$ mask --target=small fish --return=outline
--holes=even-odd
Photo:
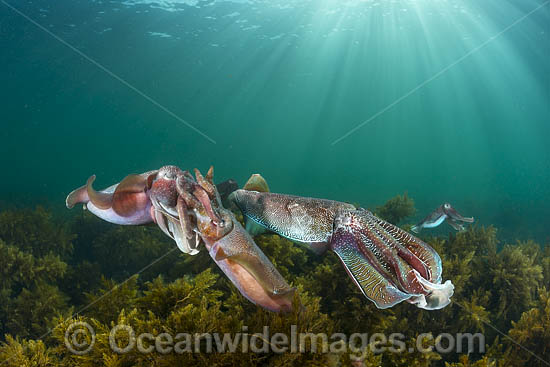
[[[412,232],[419,233],[422,228],[434,228],[438,226],[446,220],[455,230],[460,231],[465,230],[463,223],[459,222],[471,223],[475,222],[473,217],[464,217],[457,212],[449,203],[444,203],[425,218],[420,222],[411,228]]]

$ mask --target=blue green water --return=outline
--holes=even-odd
[[[550,240],[550,4],[543,0],[305,1],[130,0],[126,1],[0,1],[0,100],[2,104],[2,173],[0,201],[3,205],[46,203],[62,208],[65,195],[95,173],[98,187],[110,185],[131,172],[142,172],[172,163],[187,168],[215,166],[217,179],[234,178],[242,185],[251,173],[262,173],[274,191],[349,201],[371,208],[404,191],[415,199],[418,219],[447,200],[464,215],[476,217],[477,223],[497,225],[503,238]]]

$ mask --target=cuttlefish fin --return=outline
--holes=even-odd
[[[266,192],[270,192],[269,187],[265,179],[259,174],[253,174],[246,183],[243,188],[244,190],[251,191]]]
[[[113,197],[113,193],[109,193],[97,191],[93,188],[93,183],[97,177],[93,174],[87,181],[86,188],[89,199],[92,204],[99,209],[106,210],[112,207]]]

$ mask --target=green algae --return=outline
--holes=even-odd
[[[406,192],[402,195],[404,196],[398,195],[387,201],[384,205],[376,207],[375,212],[379,217],[393,224],[398,224],[404,219],[408,217],[413,216],[416,212],[414,205],[414,200],[410,198]]]

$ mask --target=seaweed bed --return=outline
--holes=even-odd
[[[451,233],[447,238],[423,237],[443,258],[444,279],[451,279],[456,286],[452,304],[439,311],[423,311],[405,302],[387,310],[379,310],[361,294],[333,254],[318,257],[276,235],[268,234],[256,236],[255,240],[285,278],[297,288],[294,311],[283,316],[260,309],[244,299],[223,275],[205,251],[193,256],[181,254],[172,242],[153,226],[127,227],[110,225],[85,212],[64,224],[50,211],[38,206],[35,210],[17,209],[0,212],[0,263],[1,278],[0,327],[3,337],[0,347],[0,363],[4,366],[242,366],[248,365],[284,366],[545,366],[550,359],[550,246],[541,246],[533,241],[499,244],[496,228],[474,226],[461,233]],[[260,332],[268,325],[271,333],[288,332],[294,324],[299,332],[322,333],[403,333],[408,347],[421,334],[440,335],[444,333],[482,333],[485,337],[486,352],[469,351],[447,353],[411,351],[378,353],[367,345],[324,353],[308,350],[304,353],[249,352],[223,353],[141,353],[135,350],[122,354],[114,352],[109,343],[110,329],[117,324],[131,325],[136,333],[219,333]],[[66,328],[75,320],[89,323],[96,331],[95,345],[88,354],[78,355],[70,352],[64,343]],[[374,212],[393,223],[402,223],[415,212],[412,200],[405,195],[395,197]],[[434,343],[434,338],[426,338],[425,343]]]

